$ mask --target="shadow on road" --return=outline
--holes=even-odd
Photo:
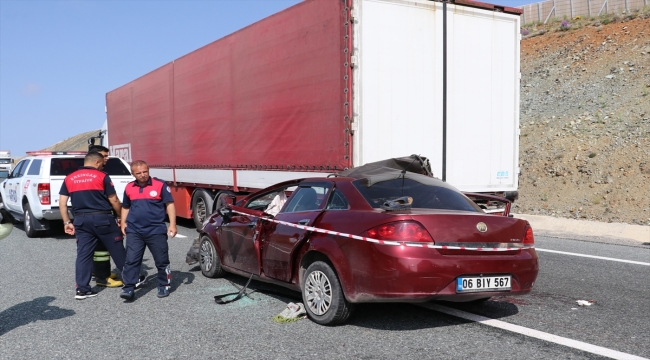
[[[347,325],[384,330],[412,330],[457,325],[471,322],[470,321],[422,308],[410,303],[363,303],[356,305],[353,315],[343,326]],[[519,312],[518,305],[524,305],[519,298],[503,297],[495,297],[489,300],[481,302],[461,303],[438,302],[438,304],[494,319],[502,318],[514,315]],[[253,280],[248,287],[248,298],[254,301],[259,300],[261,296],[269,296],[285,303],[294,302],[302,302],[301,293],[280,286]],[[245,285],[248,278],[228,273],[223,278],[232,284],[234,294]],[[199,266],[190,269],[190,271],[200,271]],[[232,298],[236,295],[232,295],[222,300],[227,300]],[[220,292],[213,295],[225,295]],[[223,305],[214,304],[214,306],[229,306]]]
[[[141,268],[141,269],[147,271],[147,274],[145,282],[141,288],[135,291],[135,300],[143,296],[152,290],[157,292],[158,287],[157,268],[146,265],[144,261]],[[172,270],[170,294],[177,290],[181,286],[190,284],[195,280],[195,275],[189,272]]]
[[[57,306],[47,305],[57,298],[50,296],[46,296],[37,298],[31,301],[21,303],[0,312],[0,336],[18,327],[41,320],[55,320],[64,318],[75,314],[74,310],[63,309]]]
[[[370,304],[358,304],[352,317],[348,323],[357,326],[383,330],[412,330],[456,325],[473,322],[427,309],[408,303],[372,303]],[[502,318],[514,315],[519,312],[517,305],[504,301],[490,301],[479,303],[464,303],[434,302],[441,305],[494,319]]]

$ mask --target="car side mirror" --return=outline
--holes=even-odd
[[[218,212],[221,217],[222,217],[223,221],[223,223],[227,223],[231,222],[232,214],[232,210],[227,207],[223,207],[219,209],[218,208]]]

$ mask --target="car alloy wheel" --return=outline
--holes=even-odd
[[[224,270],[221,266],[220,259],[213,242],[208,236],[202,236],[199,252],[200,258],[200,265],[203,275],[210,278],[221,277],[225,274]]]
[[[307,305],[314,314],[319,315],[325,314],[330,308],[332,301],[332,290],[330,281],[324,273],[320,271],[315,271],[310,273],[305,283],[305,292],[307,301]]]
[[[331,265],[324,261],[315,261],[308,266],[301,278],[301,285],[303,302],[308,315],[311,320],[322,325],[335,325],[346,321],[351,315],[354,309],[354,304],[349,303],[345,298],[340,281],[335,271]]]
[[[200,256],[201,266],[202,270],[207,271],[211,270],[213,265],[212,262],[213,253],[212,248],[208,242],[206,241],[202,241],[200,249]]]

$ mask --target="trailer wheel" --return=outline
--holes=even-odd
[[[212,213],[213,213],[228,203],[228,198],[231,196],[235,196],[235,193],[231,191],[227,190],[224,190],[219,192],[215,198],[213,207],[212,208]]]
[[[211,239],[207,236],[203,236],[201,239],[200,250],[199,249],[200,261],[200,267],[203,275],[210,278],[222,277],[226,273],[221,266],[220,260],[215,247]]]
[[[302,281],[302,295],[306,310],[310,318],[315,322],[322,325],[335,325],[346,321],[350,316],[354,309],[354,305],[349,303],[345,298],[338,278],[335,272],[330,265],[322,261],[316,261],[309,266],[305,272]]]
[[[213,203],[213,199],[207,191],[201,189],[197,190],[192,200],[192,208],[193,218],[195,225],[197,229],[202,229],[203,223],[210,214],[212,207]]]

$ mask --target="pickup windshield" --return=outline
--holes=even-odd
[[[51,160],[50,175],[55,176],[66,176],[76,170],[83,165],[84,158],[52,158]],[[127,176],[131,175],[129,169],[117,158],[110,158],[103,170],[111,176]]]

